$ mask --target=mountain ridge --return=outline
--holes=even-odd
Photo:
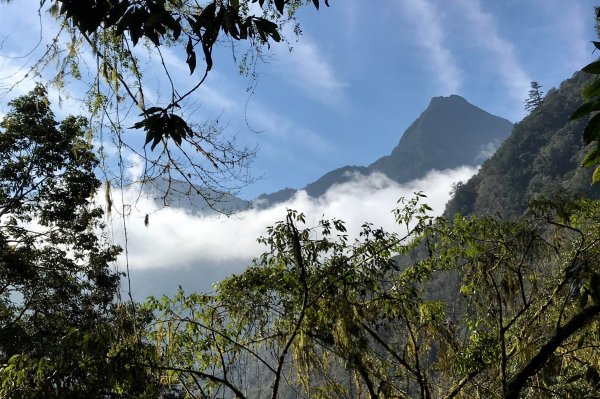
[[[389,154],[378,159],[367,166],[353,166],[347,165],[330,171],[302,188],[312,197],[317,197],[323,194],[333,185],[347,182],[357,175],[369,175],[376,172],[382,173],[398,183],[403,183],[425,176],[429,171],[454,168],[465,165],[474,166],[480,164],[511,132],[513,124],[506,119],[493,115],[470,103],[462,96],[454,95],[433,97],[428,106],[412,124],[402,134],[399,142]],[[256,198],[255,205],[262,208],[289,200],[299,189],[286,188],[269,194],[262,194]]]

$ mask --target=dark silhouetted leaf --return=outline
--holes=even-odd
[[[214,21],[217,3],[216,5],[216,0],[205,7],[201,13],[199,17],[199,19],[204,27],[208,26],[211,21]]]
[[[207,70],[209,71],[212,69],[213,61],[212,62],[211,48],[205,44],[204,45],[204,41],[202,44],[203,51],[205,56],[205,60],[207,65]]]
[[[285,3],[285,0],[275,0],[275,4],[276,8],[277,9],[279,13],[283,14],[284,7]]]
[[[594,100],[596,101],[589,102],[584,104],[574,112],[573,113],[570,117],[571,121],[572,120],[578,119],[584,116],[588,115],[593,112],[596,111],[600,110],[600,100]]]
[[[582,69],[582,71],[593,74],[600,74],[600,61],[596,61],[589,64]]]
[[[154,136],[152,132],[151,131],[147,131],[145,141],[144,146],[148,144],[153,138]]]
[[[196,67],[196,57],[191,37],[188,39],[188,43],[186,48],[187,56],[186,63],[188,64],[190,71],[191,75],[194,71]]]
[[[597,141],[600,137],[600,113],[592,117],[586,126],[584,131],[583,138],[584,144],[587,145],[593,141]]]

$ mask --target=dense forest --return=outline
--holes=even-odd
[[[0,398],[448,398],[600,398],[600,203],[597,199],[600,173],[580,166],[596,167],[600,160],[597,146],[600,139],[600,63],[593,63],[539,100],[475,177],[458,185],[443,217],[432,217],[424,193],[400,199],[393,215],[398,227],[391,232],[365,222],[357,239],[350,239],[344,221],[333,218],[315,221],[291,209],[259,239],[266,249],[244,272],[221,281],[212,293],[180,293],[139,303],[120,296],[120,274],[110,267],[121,251],[105,232],[102,216],[112,205],[110,189],[97,175],[101,160],[88,135],[97,125],[78,115],[57,120],[46,88],[40,84],[12,101],[0,124]],[[190,157],[186,169],[173,166],[168,149],[191,150],[232,174],[248,154],[234,151],[234,159],[213,157],[206,144],[226,153],[215,132],[201,137],[178,111],[183,96],[174,89],[170,103],[146,109],[136,88],[132,53],[120,54],[122,40],[184,46],[190,73],[200,66],[195,53],[204,54],[206,76],[212,67],[212,47],[221,35],[259,47],[280,39],[280,25],[304,3],[293,1],[214,1],[196,9],[185,2],[107,0],[94,2],[42,1],[77,40],[88,41],[98,60],[98,77],[119,93],[126,92],[142,111],[134,127],[144,132],[150,163],[147,180],[170,187],[170,169],[188,189],[210,202],[218,181]],[[261,18],[248,14],[252,2],[266,11]],[[104,209],[95,201],[102,188],[107,203]],[[110,104],[99,102],[95,111],[108,112]],[[133,75],[118,74],[117,67],[128,69]],[[313,0],[308,4],[318,8],[323,2]],[[203,176],[208,187],[197,187]]]
[[[465,214],[491,215],[496,214],[505,217],[517,217],[523,214],[530,202],[540,197],[550,198],[554,195],[564,195],[570,198],[577,197],[600,198],[600,191],[597,186],[590,185],[592,170],[579,167],[585,155],[589,150],[582,145],[582,135],[586,120],[571,120],[570,116],[584,101],[580,92],[588,85],[595,81],[595,75],[578,72],[570,79],[564,81],[559,88],[550,90],[539,105],[531,110],[530,114],[517,124],[508,138],[489,160],[484,163],[479,173],[468,181],[457,186],[454,195],[447,208],[447,214],[451,216],[458,212]]]

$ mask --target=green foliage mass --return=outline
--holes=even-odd
[[[38,86],[31,92],[11,102],[11,109],[0,125],[0,398],[90,397],[113,397],[117,394],[132,397],[155,391],[158,386],[144,367],[133,367],[143,357],[147,347],[134,335],[148,320],[130,306],[116,303],[120,276],[109,267],[121,249],[106,244],[100,235],[102,210],[93,205],[92,198],[100,184],[93,171],[98,163],[90,143],[84,139],[87,128],[86,120],[79,117],[67,117],[60,123],[55,121],[44,87]]]
[[[600,179],[600,146],[600,118],[597,113],[600,108],[600,81],[597,79],[600,74],[600,61],[596,61],[582,68],[582,71],[592,75],[596,78],[590,84],[585,87],[582,93],[586,102],[571,115],[571,119],[579,119],[585,117],[590,117],[583,133],[583,140],[586,145],[591,145],[587,153],[581,164],[583,167],[595,169],[592,175],[592,183],[597,183]],[[600,38],[600,32],[598,29],[600,21],[600,7],[596,7],[596,27]],[[600,41],[592,41],[596,50],[600,49]]]
[[[399,232],[387,232],[365,223],[358,240],[350,242],[342,220],[323,220],[313,227],[304,227],[305,216],[291,211],[286,220],[268,229],[268,235],[260,239],[269,249],[245,272],[222,281],[214,294],[179,294],[173,298],[152,299],[147,306],[158,315],[149,336],[161,349],[158,358],[164,381],[179,388],[185,397],[254,397],[379,398],[505,398],[598,397],[600,362],[599,320],[600,308],[599,239],[600,203],[589,200],[559,206],[539,202],[523,220],[507,222],[487,217],[457,217],[452,221],[429,217],[419,195],[395,212]],[[450,298],[432,299],[431,292],[439,289],[439,276],[457,275],[458,283]],[[405,254],[423,244],[430,254],[402,268],[394,260],[394,255]]]

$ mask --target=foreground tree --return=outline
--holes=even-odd
[[[33,65],[27,76],[39,75],[53,60],[59,66],[51,83],[61,89],[70,80],[81,80],[88,88],[85,101],[95,123],[94,132],[109,132],[119,152],[124,151],[140,160],[142,168],[141,183],[151,185],[164,192],[165,199],[172,194],[191,194],[203,196],[209,206],[215,205],[224,195],[252,181],[247,170],[254,154],[253,148],[239,146],[225,135],[217,121],[194,120],[192,115],[198,111],[193,104],[204,101],[198,93],[215,63],[217,49],[225,45],[231,48],[242,72],[252,75],[256,63],[261,59],[264,47],[283,40],[282,34],[285,24],[295,24],[294,32],[300,32],[295,20],[296,9],[309,2],[317,8],[328,1],[276,0],[209,0],[199,1],[177,0],[103,0],[99,1],[41,0],[39,12],[48,11],[54,16],[61,29],[53,39],[42,59]],[[181,56],[190,73],[190,78],[181,79],[177,56]],[[94,64],[85,63],[83,54],[90,54],[96,59]],[[126,163],[129,156],[120,156],[119,163]],[[166,83],[166,87],[156,88],[156,81]],[[117,179],[123,179],[122,170],[117,168]],[[156,91],[167,92],[164,97],[157,96]],[[138,113],[137,120],[131,120]]]
[[[598,272],[600,203],[586,202],[555,207],[548,203],[538,204],[525,220],[508,222],[487,218],[457,218],[452,222],[426,216],[427,207],[415,199],[395,214],[399,223],[407,229],[405,234],[389,233],[365,223],[359,240],[350,244],[343,222],[323,220],[315,228],[299,229],[305,217],[292,211],[285,221],[273,226],[262,240],[270,249],[248,271],[220,283],[214,295],[190,294],[150,301],[149,307],[160,315],[152,328],[151,340],[160,346],[159,362],[165,381],[181,388],[191,398],[235,397],[395,398],[535,398],[598,397],[600,342],[598,334],[600,307],[600,276]]]
[[[55,121],[44,87],[38,86],[30,93],[11,102],[12,110],[5,116],[0,127],[0,397],[23,398],[58,397],[113,397],[117,395],[132,397],[148,394],[152,397],[157,394],[159,385],[145,369],[132,366],[147,354],[148,347],[139,340],[137,334],[149,319],[141,313],[133,312],[133,306],[116,303],[120,276],[110,266],[120,251],[118,247],[105,244],[100,236],[102,211],[91,202],[100,184],[94,173],[98,161],[89,142],[84,139],[88,124],[84,118],[68,117],[59,123]]]

